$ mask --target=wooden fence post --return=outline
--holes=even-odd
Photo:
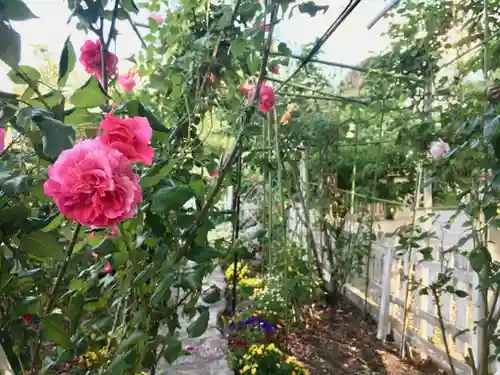
[[[231,210],[233,197],[233,186],[228,186],[227,188],[226,195],[224,203],[224,209],[227,210]]]
[[[382,289],[382,293],[380,303],[377,337],[377,338],[384,341],[389,333],[390,313],[391,282],[392,274],[392,265],[394,257],[394,247],[390,246],[387,250],[384,257],[383,270]]]

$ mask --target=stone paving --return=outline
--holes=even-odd
[[[180,323],[182,328],[180,336],[183,345],[195,347],[190,356],[183,356],[178,359],[170,366],[164,359],[159,365],[156,374],[161,375],[232,375],[234,372],[230,370],[227,361],[227,339],[223,336],[217,327],[217,317],[219,312],[225,308],[226,304],[225,297],[218,302],[210,306],[210,317],[207,330],[202,336],[195,338],[188,338],[185,329],[190,321],[181,321]],[[204,282],[203,289],[207,289],[213,285],[217,286],[221,291],[221,295],[225,296],[226,282],[222,269],[218,266],[208,278]],[[199,305],[206,304],[200,299]]]
[[[206,278],[203,284],[203,291],[214,285],[219,288],[222,296],[221,300],[215,304],[209,305],[210,317],[208,327],[205,333],[201,336],[197,338],[188,338],[185,328],[189,325],[190,321],[180,321],[181,328],[180,339],[185,346],[191,346],[196,348],[190,356],[184,356],[179,358],[171,365],[164,360],[160,363],[156,372],[157,375],[232,375],[235,373],[229,367],[227,361],[227,340],[219,330],[217,321],[218,313],[225,309],[226,305],[226,301],[224,297],[227,285],[224,274],[220,266],[217,266],[210,276]],[[246,241],[252,241],[258,233],[260,228],[258,223],[255,219],[255,212],[258,206],[245,204],[242,208],[241,227],[241,234],[240,238]],[[231,233],[231,224],[226,222],[218,225],[216,229],[209,233],[209,239],[224,237],[229,240]],[[200,298],[199,305],[206,305]],[[189,267],[192,262],[186,266]]]

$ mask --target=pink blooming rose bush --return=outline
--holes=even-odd
[[[276,100],[274,89],[272,86],[264,82],[261,86],[259,93],[259,100],[258,107],[261,112],[266,113],[272,110],[275,104]],[[250,103],[254,100],[255,92],[255,86],[249,90],[248,95],[248,102]]]
[[[152,129],[146,117],[121,118],[116,117],[111,114],[107,114],[99,127],[100,132],[99,139],[103,144],[119,151],[131,162],[141,162],[147,165],[151,165],[153,160],[154,150],[149,144],[152,137]]]
[[[438,140],[431,143],[429,150],[429,152],[431,156],[434,160],[439,160],[443,158],[450,150],[450,148],[449,144],[445,142],[441,139]]]
[[[101,44],[99,40],[95,42],[88,39],[83,45],[80,50],[80,56],[79,60],[82,65],[87,73],[96,76],[101,82],[102,80],[101,49]],[[118,59],[116,55],[110,52],[107,52],[105,58],[107,76],[111,77],[116,76]]]
[[[69,219],[92,228],[102,228],[116,225],[125,219],[133,217],[136,211],[136,206],[142,202],[142,192],[139,183],[139,177],[133,172],[129,159],[116,149],[108,147],[98,139],[82,141],[70,149],[62,152],[55,163],[48,170],[48,179],[43,186],[45,194],[53,198],[61,213]]]

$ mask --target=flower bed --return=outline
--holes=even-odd
[[[229,364],[236,374],[267,375],[304,375],[309,373],[305,366],[294,357],[286,355],[282,350],[284,343],[284,322],[276,310],[261,300],[257,301],[259,296],[265,293],[266,285],[264,280],[253,274],[248,264],[238,263],[237,287],[238,297],[250,302],[246,304],[241,302],[240,306],[247,306],[230,318],[224,320],[224,329],[228,334],[229,358]],[[226,277],[230,286],[235,271],[231,265],[226,271]],[[261,310],[254,310],[255,306],[260,306]]]

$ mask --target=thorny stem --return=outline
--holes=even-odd
[[[417,216],[417,212],[419,201],[422,176],[422,167],[420,164],[418,167],[417,176],[415,184],[415,189],[413,207],[411,229],[410,235],[408,243],[408,253],[407,257],[408,261],[408,271],[405,292],[404,304],[403,319],[402,335],[400,349],[401,358],[405,358],[405,350],[407,334],[408,316],[409,305],[410,295],[410,284],[412,281],[413,268],[412,261],[412,248],[415,235],[416,224]]]
[[[130,16],[129,12],[126,12],[128,22],[129,22],[133,30],[137,36],[140,41],[143,48],[146,49],[147,49],[147,45],[139,31],[137,27],[138,24],[134,23]],[[141,26],[145,27],[149,27],[146,25],[141,25]]]
[[[60,286],[64,276],[66,273],[72,253],[76,244],[81,227],[81,224],[78,223],[75,228],[73,235],[68,245],[63,262],[60,267],[58,273],[48,297],[47,303],[43,311],[42,321],[50,311],[54,308],[55,302],[57,295],[58,290]],[[41,327],[38,331],[32,356],[32,369],[35,370],[38,366],[40,358],[39,359],[39,354],[41,347],[41,337],[42,331]]]
[[[446,330],[442,313],[440,296],[435,286],[430,287],[436,306],[438,319],[442,337],[443,343],[450,368],[452,375],[457,375],[454,365],[449,346],[447,337],[446,336]]]

